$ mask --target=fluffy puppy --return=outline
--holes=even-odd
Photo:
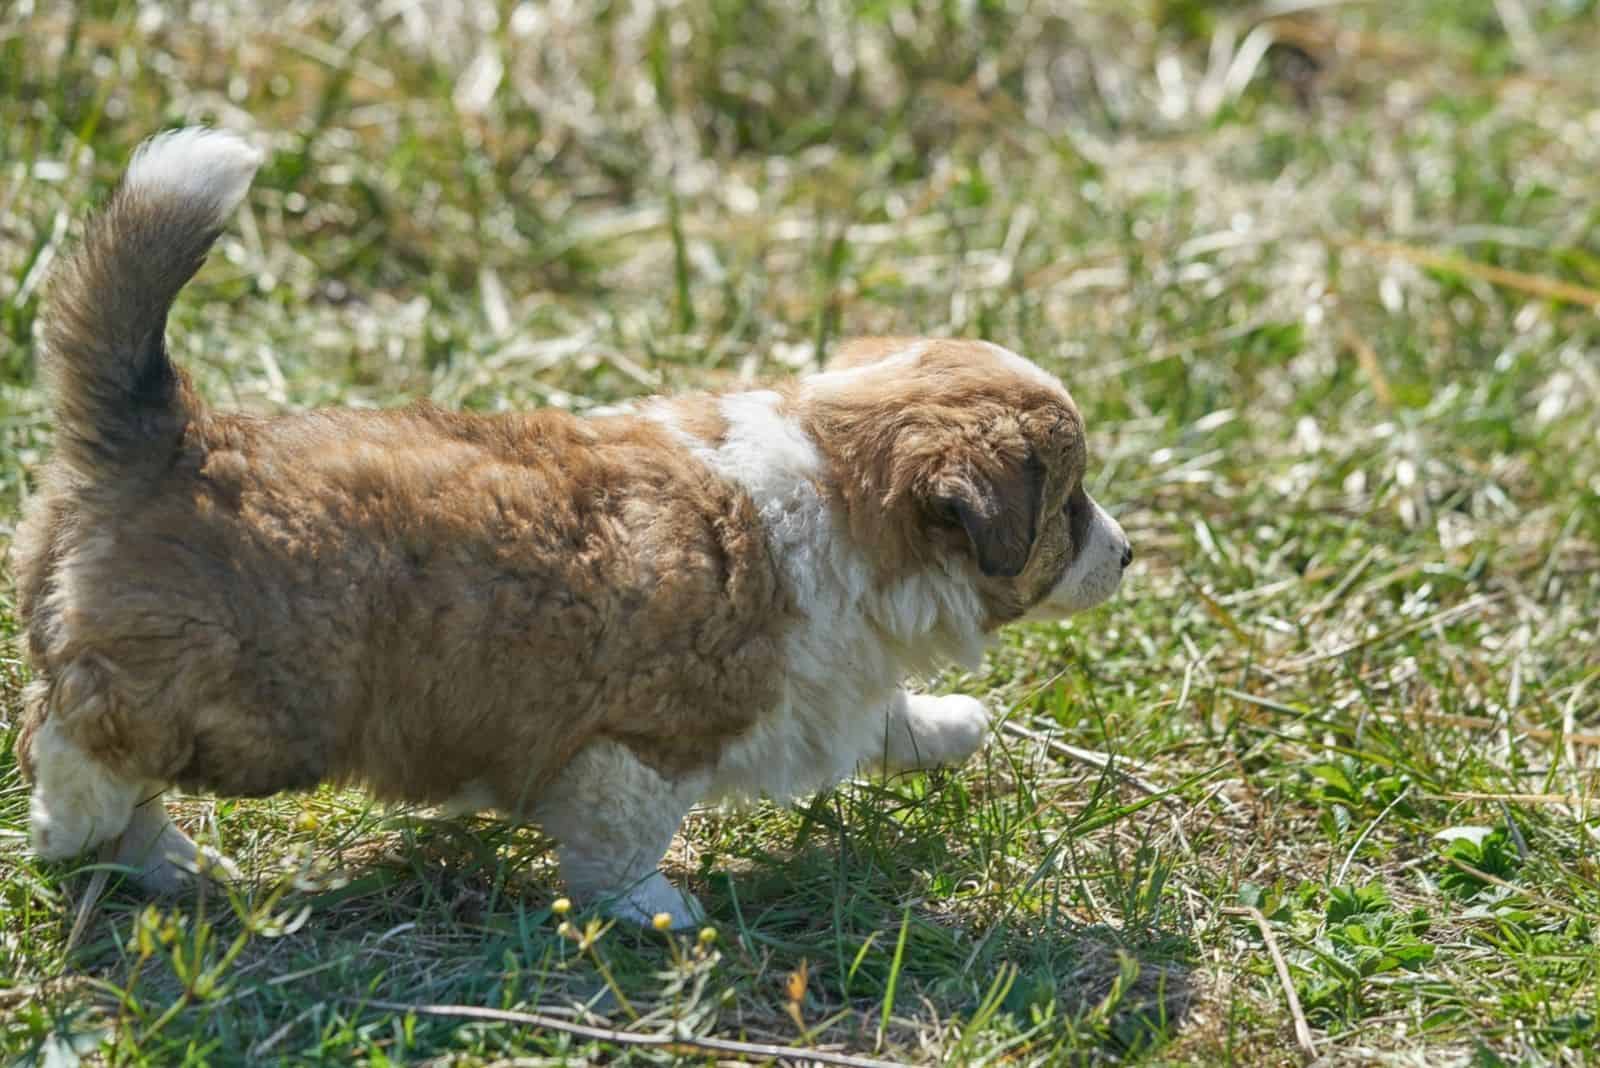
[[[14,546],[21,609],[33,669],[17,751],[32,788],[31,839],[41,857],[66,858],[98,845],[157,891],[181,885],[197,848],[167,817],[160,797],[170,786],[250,797],[331,782],[363,785],[381,798],[534,819],[555,838],[569,890],[640,923],[663,911],[684,926],[702,915],[656,868],[684,814],[699,800],[736,795],[793,798],[871,765],[904,770],[963,760],[981,745],[989,721],[978,700],[906,693],[900,680],[944,660],[975,663],[991,633],[1013,619],[1061,617],[1109,597],[1132,556],[1126,536],[1085,492],[1086,439],[1080,414],[1059,381],[1015,354],[982,342],[878,339],[848,344],[830,369],[776,389],[655,399],[630,414],[583,419],[555,410],[483,417],[419,405],[392,411],[327,410],[262,419],[209,410],[165,349],[167,311],[245,194],[259,155],[224,132],[188,128],[147,141],[53,283],[40,351],[56,403],[55,451]]]

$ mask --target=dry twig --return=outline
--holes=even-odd
[[[115,864],[116,840],[114,839],[101,846],[98,856],[99,866],[93,870],[75,912],[74,920],[62,955],[69,955],[78,944],[83,936],[103,894],[109,878],[109,864]]]
[[[839,1065],[848,1068],[900,1068],[893,1062],[819,1050],[740,1041],[688,1034],[649,1034],[590,1026],[546,1015],[463,1005],[413,1004],[372,999],[344,998],[345,1002],[395,1012],[406,1012],[429,1016],[494,1021],[552,1030],[585,1038],[630,1046],[662,1048],[685,1047],[744,1057]]]
[[[1162,797],[1170,803],[1182,804],[1178,799],[1167,796],[1168,791],[1120,767],[1133,762],[1105,753],[1073,746],[1007,720],[1002,725],[1002,729],[1020,738],[1044,745],[1056,754],[1103,773],[1108,772],[1149,796]]]
[[[1297,1044],[1307,1061],[1315,1060],[1317,1053],[1313,1038],[1298,998],[1288,967],[1265,915],[1256,907],[1228,907],[1221,910],[1223,914],[1248,917],[1254,922],[1263,939],[1267,951],[1272,960],[1285,995],[1293,1023]]]

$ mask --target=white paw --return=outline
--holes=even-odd
[[[890,715],[885,732],[885,745],[879,763],[889,771],[907,771],[959,764],[981,749],[989,730],[989,716],[981,702],[965,695],[938,696],[903,694],[904,705]]]
[[[916,733],[916,741],[922,757],[922,766],[959,763],[969,758],[981,748],[989,731],[990,718],[983,704],[976,699],[965,695],[932,696],[924,695],[909,695],[910,719]]]
[[[201,877],[220,883],[232,882],[241,877],[237,866],[229,859],[211,849],[199,846],[167,818],[158,799],[137,808],[129,826],[116,841],[111,861],[133,870],[132,878],[149,894],[163,896],[181,893],[194,886]]]
[[[985,706],[977,699],[963,695],[951,695],[940,698],[940,715],[939,730],[943,743],[943,759],[950,764],[967,760],[981,749],[990,731],[991,721]]]
[[[163,859],[149,862],[131,877],[144,892],[154,897],[174,897],[190,889],[196,882],[195,874],[173,862]]]
[[[202,846],[193,857],[184,858],[167,855],[147,859],[142,865],[127,865],[135,869],[132,878],[146,893],[155,896],[172,896],[187,892],[202,879],[224,886],[238,881],[241,877],[238,867],[230,858]]]
[[[679,889],[657,870],[619,894],[601,899],[599,905],[604,914],[645,928],[651,926],[656,916],[665,913],[671,918],[671,929],[678,930],[700,926],[705,921],[705,911],[693,893]]]

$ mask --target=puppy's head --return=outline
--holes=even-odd
[[[848,484],[840,488],[853,533],[890,568],[945,564],[974,574],[992,627],[1025,616],[1039,620],[1068,615],[1102,602],[1116,590],[1133,553],[1124,531],[1088,494],[1084,485],[1088,459],[1083,421],[1069,394],[1055,378],[1013,352],[983,342],[873,339],[847,344],[825,372],[807,381],[813,420]]]

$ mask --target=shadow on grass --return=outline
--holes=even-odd
[[[509,1025],[420,1017],[371,1007],[367,1001],[522,1008],[622,1028],[661,1031],[673,1017],[695,1031],[781,1044],[823,1045],[914,1062],[1011,1049],[1064,1062],[1114,1059],[1158,1048],[1179,1033],[1191,1002],[1191,946],[1179,932],[1151,925],[1116,928],[1077,920],[1058,900],[1062,875],[1040,880],[1025,892],[991,885],[979,844],[867,798],[829,796],[799,813],[702,816],[692,838],[711,842],[696,871],[673,873],[702,895],[718,939],[613,928],[581,944],[592,916],[572,915],[573,932],[562,935],[550,904],[561,892],[547,841],[534,832],[488,823],[414,821],[288,876],[281,867],[225,894],[215,890],[151,908],[128,887],[112,888],[70,969],[100,982],[73,987],[41,1034],[103,1029],[136,1059],[175,1064],[201,1049],[210,1064],[327,1057],[564,1056],[586,1047],[560,1035]]]
[[[771,971],[791,971],[805,961],[819,1009],[850,1013],[877,1026],[888,991],[894,990],[893,1017],[905,1016],[907,1034],[939,1023],[947,1046],[972,1023],[994,1033],[978,1049],[1033,1032],[1030,1049],[1058,1047],[1057,1058],[1092,1060],[1150,1051],[1176,1037],[1192,1005],[1194,947],[1183,933],[1159,917],[1125,915],[1117,928],[1090,918],[1072,903],[1079,873],[1050,862],[1031,872],[1012,851],[1015,843],[969,810],[978,800],[953,780],[910,795],[895,787],[868,786],[823,796],[779,825],[789,835],[755,836],[741,820],[715,837],[726,853],[702,857],[701,896],[717,919],[730,923],[741,943]]]

